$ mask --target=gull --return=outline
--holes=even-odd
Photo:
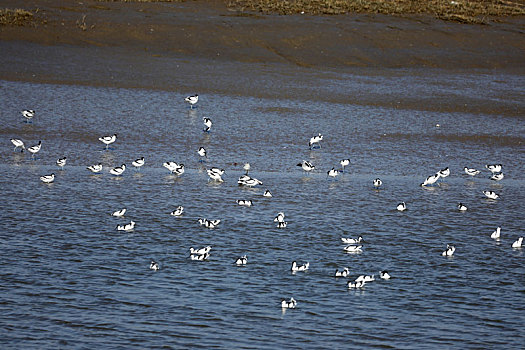
[[[309,142],[309,148],[312,149],[316,143],[321,149],[320,141],[324,140],[323,139],[323,134],[322,136],[320,132],[318,135],[312,137]]]
[[[457,206],[457,209],[460,211],[467,211],[468,209],[467,207],[460,202]]]
[[[450,171],[448,167],[447,167],[443,169],[438,172],[440,176],[440,177],[444,178],[450,175]]]
[[[175,216],[180,216],[182,215],[184,210],[183,206],[178,206],[175,210],[170,213],[170,215]]]
[[[123,217],[127,210],[128,209],[125,208],[118,210],[112,213],[111,215],[115,217]]]
[[[32,154],[32,158],[34,158],[35,154],[39,152],[40,151],[42,142],[40,140],[39,143],[36,145],[32,146],[26,149]]]
[[[286,228],[287,226],[287,222],[283,222],[285,221],[281,222],[278,222],[277,224],[277,228]]]
[[[427,177],[421,185],[422,186],[431,185],[437,182],[439,179],[441,175],[440,176],[440,172],[439,172],[435,174]]]
[[[298,266],[296,261],[294,261],[292,262],[291,271],[294,272],[305,271],[309,269],[309,262],[306,262],[305,264]]]
[[[264,197],[268,197],[268,198],[272,197],[272,195],[270,191],[269,190],[265,190],[265,192],[263,194]]]
[[[219,182],[223,182],[221,175],[225,173],[223,169],[213,168],[207,170],[207,173],[211,180],[213,180]]]
[[[335,178],[338,174],[339,176],[339,171],[334,168],[333,168],[327,172],[327,175],[330,177]]]
[[[141,158],[134,160],[132,163],[133,166],[138,169],[144,165],[145,163],[144,157],[141,157]]]
[[[387,271],[385,270],[381,271],[380,272],[380,277],[381,279],[385,279],[387,280],[391,278],[391,277]]]
[[[133,221],[130,222],[130,223],[123,225],[117,225],[116,229],[119,231],[131,231],[133,230],[135,226],[135,222]]]
[[[159,264],[156,262],[152,260],[150,264],[150,269],[154,271],[160,270],[159,269]]]
[[[497,173],[493,173],[493,174],[490,178],[491,180],[498,181],[502,180],[504,178],[504,174],[501,172]]]
[[[378,188],[382,185],[382,181],[378,178],[377,178],[373,180],[373,183],[374,187]]]
[[[125,170],[127,165],[123,164],[121,166],[115,167],[111,169],[110,170],[109,172],[113,175],[118,176],[122,175],[122,174]]]
[[[53,172],[52,174],[48,175],[41,176],[40,179],[42,182],[47,183],[52,183],[54,181],[55,175]]]
[[[335,277],[347,277],[349,273],[349,269],[348,268],[344,268],[342,271],[336,270],[335,273]]]
[[[103,168],[101,163],[93,165],[91,165],[87,167],[87,169],[94,173],[98,173],[101,172],[102,168]]]
[[[493,191],[483,191],[484,194],[487,198],[495,200],[495,199],[499,198],[499,195],[497,194]]]
[[[194,104],[195,105],[198,101],[199,97],[198,94],[194,94],[196,95],[187,96],[185,99],[185,102],[188,102],[190,105],[190,109],[192,109]]]
[[[522,244],[524,237],[519,237],[514,243],[513,241],[512,248],[521,248],[522,246]]]
[[[407,208],[405,202],[402,202],[397,205],[397,210],[400,211],[405,211]]]
[[[211,250],[212,247],[211,246],[207,246],[196,250],[192,247],[190,249],[190,254],[193,255],[201,255],[208,254]]]
[[[495,231],[491,234],[491,238],[497,240],[499,240],[501,235],[500,233],[501,231],[501,227],[497,227]]]
[[[342,171],[344,174],[345,167],[349,165],[350,163],[350,159],[344,159],[340,161],[340,163],[342,167]]]
[[[22,115],[26,118],[26,122],[30,122],[34,116],[35,115],[35,111],[30,109],[29,110],[25,110],[21,111]]]
[[[287,301],[283,299],[281,303],[281,307],[284,309],[295,309],[297,304],[297,302],[293,297],[288,301]]]
[[[243,266],[247,264],[247,257],[248,256],[244,255],[243,256],[236,259],[235,264],[239,266]]]
[[[106,146],[105,148],[106,150],[109,149],[109,145],[115,142],[117,138],[117,134],[116,133],[110,136],[107,136],[99,137],[99,140],[105,144]]]
[[[353,282],[349,281],[347,284],[348,289],[360,288],[364,287],[366,283],[363,281]]]
[[[202,261],[204,261],[208,259],[210,255],[209,253],[204,253],[206,254],[202,254],[194,255],[195,254],[190,255],[191,260]]]
[[[346,238],[342,237],[341,239],[343,243],[348,244],[358,244],[362,242],[362,236],[360,236],[356,239],[352,238]]]
[[[22,153],[25,148],[25,146],[22,140],[14,138],[11,138],[10,140],[15,147],[14,150],[15,152],[18,147],[21,147]]]
[[[452,256],[454,253],[456,249],[455,246],[451,245],[452,244],[447,244],[447,251],[446,249],[443,253],[442,251],[442,256]]]
[[[484,166],[493,173],[497,173],[501,172],[502,168],[502,164],[488,164]]]
[[[64,158],[59,158],[56,162],[57,166],[59,166],[63,171],[64,166],[66,165],[67,157],[62,157]]]
[[[344,250],[347,252],[352,253],[361,252],[362,250],[362,245],[349,245],[344,248]]]
[[[251,207],[252,205],[252,201],[250,200],[237,200],[237,204],[240,206],[242,206]]]
[[[467,175],[474,176],[480,173],[480,171],[473,168],[464,167],[464,171]]]
[[[200,157],[203,158],[207,158],[207,151],[204,147],[200,147],[197,152]],[[201,159],[198,161],[202,162],[203,160]]]
[[[249,163],[245,163],[243,167],[243,170],[245,170],[245,173],[247,176],[251,168],[251,165]]]
[[[212,124],[212,122],[210,118],[204,117],[203,120],[205,127],[204,131],[207,132],[209,132],[211,128]]]
[[[275,218],[274,217],[274,222],[284,222],[285,214],[283,212],[279,212]]]
[[[297,164],[297,166],[301,166],[304,171],[306,172],[310,172],[315,169],[315,166],[309,162],[305,160],[303,160],[302,163]]]

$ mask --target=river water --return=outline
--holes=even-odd
[[[0,242],[3,264],[0,274],[0,344],[2,348],[248,348],[253,349],[444,348],[522,349],[524,343],[525,297],[524,251],[510,246],[524,231],[525,85],[521,77],[489,73],[460,76],[435,72],[416,76],[406,72],[395,77],[321,74],[311,77],[307,87],[303,77],[279,75],[279,89],[288,93],[271,94],[272,80],[261,80],[241,93],[203,93],[195,109],[184,103],[184,97],[196,91],[168,91],[0,81],[1,129],[0,167],[2,208],[0,216]],[[42,140],[42,148],[33,161],[28,152],[14,152],[9,138],[21,138],[29,147]],[[250,174],[264,185],[246,189],[236,184],[245,162],[252,164]],[[418,186],[427,176],[449,166],[451,175],[428,189]],[[363,236],[362,254],[347,254],[340,238]],[[375,274],[376,280],[357,290],[349,290],[345,284],[362,274]],[[190,261],[189,249],[212,245],[209,261]],[[504,180],[492,182],[485,164],[503,163]],[[161,166],[168,160],[185,164],[186,172],[178,178]],[[326,172],[347,157],[352,163],[336,179],[328,178]],[[215,166],[225,169],[224,183],[210,182],[205,169]],[[506,106],[504,110],[460,108],[461,103]],[[118,133],[117,141],[107,151],[97,137]],[[290,273],[293,260],[310,263],[308,272]],[[199,226],[198,218],[221,219],[215,230]],[[309,150],[308,140],[321,132],[324,136],[320,149]],[[278,230],[273,218],[284,211],[289,227]],[[306,175],[298,165],[303,159],[312,162],[317,170]],[[125,163],[128,167],[120,178],[109,174],[109,168]],[[21,109],[36,109],[33,123],[24,123]],[[293,296],[298,308],[282,311],[280,302]],[[116,226],[134,220],[137,226],[130,232],[116,231]],[[354,103],[344,91],[368,97],[369,103]],[[100,162],[104,168],[100,175],[92,175],[85,167]],[[196,151],[201,145],[208,150],[208,160],[200,162]],[[350,268],[349,278],[333,278],[336,269]],[[399,96],[401,107],[372,102],[383,98],[395,101]],[[452,257],[441,256],[449,242],[458,248]],[[482,171],[474,179],[463,172],[465,165]],[[481,191],[490,189],[501,195],[499,200],[487,199]],[[213,119],[212,132],[204,133],[203,116]],[[39,176],[56,173],[53,184],[41,183]],[[130,162],[143,156],[146,164],[137,171]],[[237,206],[237,199],[252,199],[252,208]],[[235,266],[235,258],[247,254],[247,266]],[[169,215],[180,204],[186,209],[180,218]],[[501,225],[501,241],[492,240],[489,235]],[[55,160],[66,155],[68,164],[61,171]],[[111,217],[112,211],[128,208],[124,218]],[[391,280],[379,280],[379,270],[389,270]],[[373,189],[372,180],[378,177],[384,182],[379,190]],[[395,208],[403,200],[409,209],[400,213]],[[149,270],[151,259],[159,263],[160,271]],[[465,213],[455,208],[460,201],[469,208]],[[272,199],[261,196],[266,188],[273,193]]]

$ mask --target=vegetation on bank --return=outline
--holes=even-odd
[[[34,13],[23,9],[0,9],[0,25],[22,26],[32,24],[35,16]]]

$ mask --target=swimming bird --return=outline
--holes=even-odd
[[[374,187],[378,188],[382,185],[382,181],[378,178],[377,177],[374,181],[373,179],[373,183]]]
[[[335,178],[338,174],[339,176],[339,172],[337,169],[336,171],[334,167],[332,169],[327,172],[328,177],[330,177]]]
[[[180,216],[182,215],[184,210],[183,206],[178,206],[175,210],[170,213],[170,215],[175,216]]]
[[[101,163],[93,165],[91,165],[87,167],[87,169],[94,173],[98,173],[102,171],[102,167],[103,168]]]
[[[244,255],[243,256],[236,259],[235,263],[239,266],[243,266],[247,264],[247,257],[248,256]]]
[[[15,147],[14,150],[15,152],[17,148],[20,147],[22,152],[25,148],[24,142],[22,140],[14,138],[11,138],[10,140]]]
[[[512,248],[521,248],[522,246],[523,241],[524,237],[519,237],[514,243],[513,241]]]
[[[347,284],[348,289],[353,289],[362,288],[364,287],[366,283],[363,281],[353,281],[355,282],[349,281]]]
[[[212,122],[210,118],[204,117],[203,120],[205,127],[204,131],[207,132],[209,132],[211,128],[212,124]]]
[[[55,178],[55,174],[53,173],[49,175],[47,175],[41,176],[40,179],[42,182],[47,183],[51,183],[53,182]]]
[[[299,266],[296,261],[293,261],[292,263],[291,270],[292,272],[296,272],[305,271],[309,269],[309,262],[307,262],[304,264]]]
[[[338,270],[335,271],[335,277],[347,277],[349,274],[349,269],[345,267],[344,269],[340,271]]]
[[[375,281],[375,275],[361,275],[357,278],[356,278],[355,282],[370,282]]]
[[[344,159],[340,161],[340,163],[342,167],[342,171],[344,174],[345,167],[349,165],[350,163],[350,159]]]
[[[151,261],[150,265],[150,269],[154,271],[160,270],[159,269],[159,264],[157,262],[153,261]]]
[[[34,116],[35,115],[35,111],[30,109],[29,110],[25,110],[21,111],[22,115],[26,118],[26,122],[30,122]]]
[[[135,226],[135,222],[133,221],[130,222],[130,223],[123,225],[117,225],[116,229],[119,231],[131,231],[133,230]]]
[[[452,256],[454,253],[456,249],[455,246],[451,245],[452,244],[447,244],[447,251],[446,249],[443,253],[442,251],[442,256]]]
[[[260,180],[253,178],[247,175],[243,175],[239,178],[238,183],[239,185],[243,186],[252,187],[263,184]]]
[[[311,149],[317,144],[319,148],[321,148],[320,141],[324,140],[323,139],[323,136],[320,132],[319,134],[312,137],[311,138],[309,142],[309,148]]]
[[[301,166],[304,171],[308,173],[314,170],[315,168],[315,166],[309,162],[305,160],[303,160],[302,163],[297,164],[297,166]]]
[[[115,142],[117,138],[117,134],[116,133],[110,136],[107,136],[99,137],[99,140],[105,144],[106,146],[105,148],[106,150],[109,149],[109,145]]]
[[[40,151],[42,142],[40,140],[39,143],[36,145],[32,146],[26,149],[32,154],[32,158],[34,158],[35,154],[39,152]]]
[[[190,249],[190,254],[193,255],[202,255],[206,254],[210,252],[212,248],[211,246],[207,246],[196,250],[192,247]]]
[[[274,219],[274,222],[284,222],[285,214],[283,212],[279,212]]]
[[[361,252],[362,250],[362,245],[349,245],[343,248],[347,252],[352,253]]]
[[[198,220],[201,226],[203,226],[210,229],[213,229],[217,227],[221,221],[222,220],[216,219],[218,220],[209,220],[205,218],[203,218]]]
[[[499,198],[499,195],[497,194],[493,191],[483,191],[484,194],[487,198],[492,199],[494,200]]]
[[[242,206],[251,207],[252,205],[252,201],[250,200],[237,200],[237,204],[240,206]]]
[[[341,239],[343,243],[348,244],[357,244],[361,243],[363,239],[362,236],[360,236],[356,239],[352,238],[346,238],[342,237]]]
[[[501,172],[497,173],[493,173],[493,174],[490,178],[491,180],[498,181],[502,180],[504,178],[504,174]]]
[[[441,175],[440,176],[440,172],[439,172],[435,174],[427,177],[421,185],[422,186],[432,185],[432,184],[436,183],[439,179]]]
[[[113,175],[118,176],[122,175],[122,174],[125,170],[126,169],[126,165],[124,164],[120,165],[122,166],[118,166],[111,169],[110,170],[109,172]]]
[[[278,222],[277,224],[277,228],[286,228],[287,226],[287,222],[283,221],[282,222]]]
[[[223,182],[222,175],[223,173],[224,175],[224,169],[212,168],[211,169],[207,169],[207,173],[211,180],[219,182]]]
[[[448,167],[447,167],[443,169],[438,172],[441,178],[444,178],[450,175],[450,171]]]
[[[271,192],[269,190],[265,190],[265,192],[263,194],[264,198],[265,197],[271,198],[272,196]]]
[[[207,158],[207,151],[204,147],[200,147],[197,152],[200,157],[203,158]],[[198,161],[202,162],[203,160],[201,159]]]
[[[397,205],[397,210],[400,211],[405,211],[407,209],[406,204],[405,202],[402,202]]]
[[[67,161],[67,157],[62,157],[64,158],[59,158],[56,162],[57,166],[59,166],[63,171],[64,166],[65,166]]]
[[[458,202],[457,209],[460,211],[467,211],[468,209],[467,207],[460,202],[459,204]]]
[[[501,235],[501,227],[497,227],[495,231],[491,234],[491,238],[497,240],[499,240]]]
[[[245,173],[247,176],[251,168],[251,165],[249,163],[245,163],[243,167],[243,170],[245,170]]]
[[[198,94],[194,94],[196,95],[187,96],[185,99],[185,102],[188,102],[190,105],[190,109],[192,109],[194,104],[195,105],[198,101],[199,97]]]
[[[190,256],[191,260],[202,261],[204,261],[208,259],[210,255],[209,253],[204,253],[206,254],[196,254],[198,255],[191,254]]]
[[[385,270],[381,271],[380,272],[380,277],[381,279],[385,279],[387,280],[391,278],[390,274]]]
[[[140,157],[142,158],[139,158],[133,161],[132,164],[135,168],[140,169],[140,167],[141,167],[145,164],[145,160],[144,157]]]
[[[124,209],[118,210],[116,211],[111,214],[112,216],[117,217],[123,217],[127,210],[126,208],[122,208]]]
[[[281,303],[281,307],[284,309],[295,309],[297,304],[297,302],[293,297],[288,301],[287,301],[283,299]]]
[[[464,167],[464,171],[467,175],[474,176],[480,173],[480,171],[473,168]]]
[[[497,173],[501,172],[502,168],[502,164],[488,164],[484,166],[493,173]]]

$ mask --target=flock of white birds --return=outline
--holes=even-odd
[[[358,238],[341,237],[342,241],[345,245],[344,250],[348,253],[358,253],[362,251],[362,244],[363,239],[360,235]],[[42,145],[41,141],[27,148],[21,139],[12,138],[11,142],[15,146],[14,151],[20,148],[21,152],[28,151],[34,160]],[[449,176],[450,172],[448,167],[429,176],[422,182],[420,186],[439,186],[439,181]],[[245,174],[238,179],[239,186],[253,187],[263,184],[260,180],[249,176],[250,164],[246,163],[243,167]],[[205,261],[210,257],[211,245],[198,249],[190,248],[190,260]],[[347,283],[348,289],[362,288],[368,283],[375,280],[375,275],[361,275],[354,280]],[[501,164],[489,164],[485,166],[491,173],[490,179],[494,181],[501,181],[504,177]],[[163,166],[176,176],[184,175],[185,165],[171,161],[163,163]],[[223,182],[224,169],[213,167],[206,170],[211,181]],[[350,159],[344,159],[340,161],[341,171],[334,167],[327,171],[327,177],[336,178],[340,173],[344,173],[346,166],[350,165]],[[112,135],[99,137],[98,140],[104,144],[106,150],[110,150],[110,145],[117,141],[117,133]],[[200,225],[210,229],[217,227],[221,223],[219,219],[209,220],[201,217],[198,221]],[[299,265],[294,260],[290,269],[292,273],[303,272],[309,270],[309,261]],[[310,139],[308,145],[310,150],[320,147],[324,136],[320,133]],[[304,160],[296,165],[302,168],[304,172],[309,173],[317,169],[311,162]],[[126,170],[127,165],[123,164],[109,169],[109,173],[115,176],[121,176]],[[277,228],[286,228],[285,213],[279,212],[274,219],[277,224]],[[117,225],[115,230],[128,232],[133,230],[136,222],[130,221],[129,223]],[[291,309],[296,307],[297,302],[293,297],[289,300],[282,299],[281,304],[282,309]],[[443,256],[452,257],[457,248],[452,244],[447,244],[446,250],[442,252]],[[184,98],[192,110],[199,99],[198,94]],[[100,163],[87,166],[87,169],[93,173],[97,174],[102,172],[103,167]],[[51,184],[55,179],[55,173],[40,176],[42,183]],[[35,115],[35,110],[24,110],[21,113],[28,123]],[[204,132],[210,132],[213,123],[210,118],[203,118]],[[349,270],[346,266],[344,269],[335,271],[334,277],[349,277]],[[247,264],[249,258],[245,255],[235,259],[236,266],[243,266]],[[142,156],[131,163],[134,168],[139,169],[145,164],[145,160]],[[472,168],[464,167],[465,174],[474,177],[482,172]],[[500,196],[493,191],[482,191],[488,199],[497,200]],[[495,240],[501,240],[501,227],[497,227],[490,237]],[[207,157],[207,151],[203,146],[196,151],[203,162]],[[56,165],[62,170],[66,165],[67,157],[57,158]],[[184,212],[184,206],[179,206],[170,215],[175,216],[182,216]],[[236,200],[239,206],[251,207],[253,203],[249,200]],[[511,246],[516,249],[521,248],[524,237],[519,237]],[[126,208],[115,211],[111,215],[115,217],[125,217]],[[381,279],[387,280],[391,278],[389,271],[380,271],[379,275]],[[151,260],[150,269],[156,271],[160,269],[159,263]],[[407,210],[406,202],[402,202],[397,205],[398,212]],[[374,188],[379,189],[382,185],[382,181],[377,178],[373,180]],[[467,211],[468,209],[462,202],[457,205],[458,211]],[[265,190],[263,197],[272,197],[270,190]]]

